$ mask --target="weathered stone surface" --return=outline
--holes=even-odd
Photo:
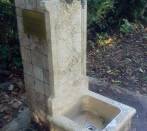
[[[31,64],[32,63],[31,54],[31,50],[26,48],[23,46],[21,46],[20,50],[21,48],[21,56],[23,61],[28,63]]]
[[[136,111],[124,105],[88,91],[88,80],[86,77],[86,18],[87,8],[86,3],[81,3],[85,1],[77,0],[40,0],[40,7],[38,0],[25,0],[26,7],[21,9],[27,9],[35,11],[39,11],[39,10],[45,14],[45,18],[46,36],[43,40],[38,37],[38,38],[32,34],[27,35],[24,33],[25,39],[22,32],[20,38],[21,43],[29,43],[29,47],[31,54],[31,58],[32,62],[30,65],[26,62],[23,63],[24,65],[25,80],[28,97],[32,111],[36,121],[40,121],[47,122],[47,117],[49,114],[49,122],[56,124],[50,130],[57,131],[61,129],[75,131],[86,131],[89,129],[82,128],[81,125],[77,124],[73,121],[65,117],[65,113],[69,112],[69,111],[73,106],[77,105],[83,96],[89,96],[93,98],[91,102],[96,101],[99,103],[95,105],[96,109],[101,108],[100,114],[104,114],[109,112],[112,109],[109,105],[113,106],[119,109],[122,109],[119,115],[118,120],[115,120],[109,126],[109,131],[114,131],[114,129],[117,129],[117,124],[121,123],[124,125],[126,121],[130,120],[132,116]],[[104,103],[108,105],[109,109],[103,111],[103,107]],[[26,54],[29,55],[23,50],[21,50],[23,55],[22,56],[27,59]],[[80,111],[80,107],[75,109]],[[128,116],[125,119],[125,115],[130,115]],[[32,70],[28,69],[32,66]],[[72,113],[76,113],[74,109]],[[22,47],[25,44],[21,44]],[[31,21],[32,19],[27,18]],[[114,122],[116,121],[116,125]],[[120,119],[123,118],[123,120]]]
[[[26,9],[31,10],[36,9],[37,5],[37,1],[35,0],[25,0],[26,5]]]
[[[23,60],[23,65],[24,73],[29,75],[33,75],[33,65],[24,61]]]
[[[53,114],[59,113],[60,114],[67,110],[63,105],[62,103],[66,104],[70,106],[75,102],[79,100],[77,99],[83,94],[83,90],[84,90],[88,89],[87,85],[89,85],[84,81],[85,69],[86,61],[84,60],[86,53],[84,53],[84,50],[86,50],[86,44],[84,40],[86,33],[85,34],[86,29],[82,29],[82,23],[83,25],[81,8],[82,9],[80,1],[75,1],[74,0],[72,4],[67,4],[66,1],[47,1],[45,10],[48,10],[49,13],[47,17],[47,22],[50,23],[50,28],[46,29],[49,35],[51,31],[51,43],[50,41],[51,47],[51,56],[50,53],[48,59],[52,59],[52,63],[48,62],[52,68],[53,72],[54,73],[50,76],[53,77],[53,85],[50,86],[53,90],[55,97],[53,100]],[[64,96],[63,94],[64,91]]]
[[[47,102],[47,98],[49,98],[45,95],[34,89],[30,89],[27,94],[28,98],[29,98],[28,101],[28,102],[30,105],[31,110],[33,114],[34,119],[38,122],[43,122],[47,123],[48,122],[47,119],[47,115],[45,114],[50,114],[50,110],[48,109]]]
[[[20,8],[16,7],[16,13],[17,17],[22,17],[22,10]],[[22,24],[22,23],[21,22],[21,24]]]
[[[24,77],[25,87],[27,91],[28,92],[30,91],[28,90],[35,88],[35,79],[32,75],[24,74]]]
[[[43,85],[46,85],[42,82],[44,81],[42,81],[35,79],[35,88],[34,89],[39,92],[40,92],[40,94],[44,95],[45,93],[45,86]]]
[[[44,83],[44,87],[46,98],[48,98],[53,96],[53,91],[51,89],[50,84]]]
[[[85,28],[81,25],[84,23],[82,13],[82,7],[80,1],[74,1],[71,3],[67,3],[67,1],[54,0],[48,1],[42,1],[42,4],[40,5],[41,0],[25,0],[25,6],[18,6],[22,5],[16,0],[16,5],[18,5],[17,11],[19,28],[20,42],[24,68],[25,79],[25,83],[27,91],[29,95],[31,106],[34,113],[41,117],[36,110],[40,109],[44,114],[48,115],[42,108],[47,107],[51,115],[61,114],[69,109],[63,105],[65,104],[72,107],[73,101],[75,104],[83,94],[84,90],[88,90],[88,84],[85,79],[84,75],[86,74],[86,61],[85,57],[86,53],[84,52],[86,49],[86,41],[83,40],[86,39],[86,25]],[[22,13],[22,9],[27,9],[35,11],[44,11],[46,24],[46,40],[40,40],[33,36],[29,36],[24,33]],[[45,96],[46,100],[38,97],[38,98],[44,106],[39,106],[36,102],[36,92],[40,95]],[[44,7],[41,5],[44,4]],[[32,97],[30,94],[31,91]]]
[[[33,65],[38,66],[41,68],[46,69],[48,69],[48,57],[45,55],[41,53],[34,49],[34,50],[31,51],[32,63]],[[38,50],[39,50],[39,49],[38,48]]]
[[[22,14],[21,13],[21,9],[20,8],[16,8],[17,18],[17,26],[19,31],[20,36],[21,34],[20,33],[23,33],[23,25],[22,24],[23,20],[21,16]]]
[[[39,67],[34,64],[33,67],[33,74],[37,81],[38,78],[39,81],[43,81],[43,69]]]
[[[25,0],[15,0],[15,3],[16,7],[21,8],[25,8]]]
[[[48,84],[49,84],[49,79],[50,81],[49,76],[49,71],[44,69],[43,70],[43,81]]]
[[[19,35],[20,42],[20,46],[22,46],[28,49],[31,49],[30,41],[28,36],[26,35],[28,34],[24,34],[24,29],[22,34],[20,31],[19,33],[20,37]]]
[[[41,53],[43,55],[48,56],[48,45],[46,41],[39,41],[36,39],[35,43],[30,43],[34,45],[34,48],[32,48],[32,52],[36,52],[34,51]],[[35,46],[36,45],[38,46]]]

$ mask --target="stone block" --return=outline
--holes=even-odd
[[[28,63],[31,64],[32,63],[31,56],[31,50],[26,48],[22,46],[20,47],[21,51],[21,56],[23,61]]]
[[[25,0],[26,5],[26,9],[27,9],[31,10],[36,9],[37,5],[37,1],[35,0]]]
[[[38,66],[42,68],[43,68],[43,55],[39,52],[36,50],[32,50],[32,61],[33,65]]]
[[[45,45],[43,41],[40,41],[36,39],[32,39],[31,48],[32,51],[34,52],[34,51],[38,52],[42,54],[45,54],[46,50],[45,51],[44,45]]]
[[[33,65],[35,65],[39,67],[44,69],[48,69],[48,57],[36,50],[33,50],[32,53],[32,61]]]
[[[47,104],[47,100],[45,96],[46,95],[44,95],[41,93],[31,88],[28,90],[27,91],[27,101],[32,112],[33,112],[33,116],[37,122],[43,122],[41,121],[47,122],[46,118],[48,113],[48,110],[46,104]]]
[[[47,26],[46,27],[47,39],[46,38],[48,45],[51,45],[51,40],[52,42],[51,37],[51,26],[50,19],[49,15],[50,17],[50,12],[44,12],[46,18],[47,18],[49,19],[45,19],[45,21],[46,25],[49,25]]]
[[[31,36],[30,34],[29,38],[30,44],[30,48],[32,51],[37,49],[35,48],[38,47],[39,49],[38,44],[39,46],[39,42],[38,38],[34,37],[36,36]]]
[[[41,44],[41,53],[42,53],[47,56],[49,51],[48,49],[48,45],[46,41],[43,41]]]
[[[17,16],[17,25],[19,33],[22,33],[24,32],[23,25],[22,21],[23,23],[23,20],[21,16]],[[22,34],[18,34],[20,35]],[[19,10],[20,10],[20,9],[19,8]]]
[[[41,93],[35,90],[30,90],[30,96],[31,94],[30,98],[31,104],[31,108],[35,117],[36,117],[37,120],[38,118],[42,120],[42,121],[46,121],[46,118],[49,111],[48,110],[47,105],[46,107],[47,103],[47,98]]]
[[[45,83],[44,85],[45,95],[47,98],[51,97],[52,94],[53,96],[53,91],[51,90],[51,86],[50,85]]]
[[[35,51],[47,56],[48,54],[48,46],[46,42],[44,41],[40,41],[36,39],[35,41],[33,38],[33,43],[31,43],[33,48],[30,49],[34,52]]]
[[[25,33],[20,33],[19,40],[20,38],[20,46],[22,46],[26,48],[30,49],[30,45],[31,45],[29,38]]]
[[[48,56],[44,56],[43,59],[43,68],[47,70],[49,69]]]
[[[36,0],[37,2],[37,10],[41,12],[45,12],[45,10],[41,7],[40,2],[42,0]]]
[[[43,69],[43,81],[48,84],[49,84],[49,70],[47,70]]]
[[[43,82],[43,69],[35,65],[33,65],[33,76],[37,79]]]
[[[16,13],[17,17],[22,17],[22,9],[17,7],[16,8]]]
[[[28,93],[30,89],[31,90],[35,88],[35,80],[31,75],[25,74],[24,75],[25,88]]]
[[[23,67],[24,73],[28,75],[33,76],[33,65],[24,61],[23,62]]]
[[[32,97],[34,92],[34,88],[28,88],[28,86],[26,89],[26,93],[27,101],[26,101],[29,107],[32,112],[35,110],[32,110],[36,108],[33,108],[34,106],[34,101],[33,97]],[[34,84],[35,84],[35,83],[34,82]]]
[[[15,0],[15,6],[19,8],[25,8],[25,0]]]
[[[37,79],[35,79],[35,90],[40,93],[40,94],[45,95],[45,87],[43,81],[41,81]]]

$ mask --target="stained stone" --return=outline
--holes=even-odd
[[[25,32],[23,33],[19,33],[20,37],[20,43],[22,55],[25,59],[30,59],[28,55],[22,47],[24,43],[28,43],[31,55],[32,64],[31,62],[30,66],[27,62],[23,61],[24,68],[25,80],[28,97],[34,118],[38,121],[40,120],[45,123],[50,122],[51,125],[50,130],[53,131],[62,131],[62,129],[68,131],[89,131],[83,127],[84,126],[76,122],[66,114],[71,111],[72,112],[68,114],[76,114],[76,111],[80,113],[80,110],[87,109],[91,116],[93,118],[91,114],[98,110],[100,114],[98,115],[103,115],[107,114],[106,118],[112,119],[118,114],[119,114],[119,118],[117,122],[122,126],[125,126],[125,122],[128,122],[132,117],[135,112],[135,110],[126,106],[94,93],[88,90],[88,84],[89,82],[86,76],[86,43],[87,25],[86,27],[87,19],[87,9],[86,0],[24,0],[26,5],[22,6],[18,0],[15,0],[16,6],[23,10],[31,10],[43,13],[44,15],[43,21],[45,21],[45,25],[46,29],[45,36],[42,40],[38,37],[33,35],[34,33],[29,33],[29,36],[24,30],[24,28],[20,28],[18,32]],[[116,123],[115,127],[110,127],[115,125],[112,121],[109,128],[113,128],[108,131],[113,131],[118,128]],[[20,9],[17,14],[21,12]],[[126,116],[128,120],[124,122],[126,119]],[[28,78],[30,74],[31,78]],[[120,109],[121,110],[120,115],[119,113]],[[121,120],[122,116],[124,118]],[[81,100],[84,99],[84,102]],[[21,21],[18,19],[20,23]],[[80,106],[76,106],[80,104]],[[94,117],[98,117],[94,115]],[[29,69],[34,68],[31,70]]]
[[[33,76],[33,65],[27,62],[23,61],[23,65],[24,73],[28,75]]]
[[[37,7],[37,3],[36,0],[25,0],[26,5],[26,9],[31,10],[36,8]]]
[[[84,52],[86,49],[86,43],[83,43],[86,38],[84,31],[87,31],[81,28],[83,23],[82,18],[81,6],[80,1],[71,1],[70,3],[66,1],[55,1],[53,0],[49,1],[29,0],[25,0],[23,7],[19,1],[15,0],[16,4],[19,8],[16,10],[18,17],[19,27],[19,32],[25,32],[19,34],[20,38],[22,57],[24,59],[23,66],[24,64],[25,81],[28,94],[30,89],[36,91],[41,95],[45,95],[50,101],[52,106],[48,106],[43,100],[42,103],[51,109],[48,109],[53,111],[51,115],[60,114],[67,110],[61,103],[69,104],[69,106],[73,104],[72,101],[78,101],[78,98],[84,93],[82,93],[84,89],[88,89],[87,84],[84,79],[84,75],[86,74],[85,64],[86,64],[85,54]],[[43,39],[45,40],[41,40],[38,38],[27,34],[24,30],[24,24],[22,20],[19,19],[21,15],[24,21],[23,15],[21,14],[23,10],[27,10],[27,9],[31,10],[38,13],[41,9],[45,15],[44,21],[46,21],[46,36],[48,37]],[[33,77],[34,84],[32,84],[28,78],[29,75]],[[34,107],[34,113],[37,109],[37,103],[35,103],[36,110]],[[43,1],[46,6],[47,7],[42,7]],[[33,97],[30,101],[34,101]],[[28,44],[28,47],[24,47]],[[24,62],[28,60],[30,62]],[[72,91],[72,94],[68,93]],[[40,6],[40,1],[42,3]],[[62,95],[64,92],[64,96]]]
[[[15,0],[15,3],[16,7],[21,8],[25,8],[25,0]]]
[[[21,56],[23,61],[28,63],[31,64],[32,63],[31,54],[31,50],[26,48],[23,46],[21,46],[20,50],[21,48]]]

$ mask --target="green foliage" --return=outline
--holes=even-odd
[[[109,11],[110,12],[113,10],[114,6],[114,0],[88,0],[88,27],[93,27],[93,26],[97,28],[98,31],[103,31],[110,27],[109,23],[115,21],[111,18],[113,17],[110,17],[108,18]],[[110,14],[109,16],[111,16]]]
[[[9,49],[8,45],[4,44],[1,44],[0,47],[0,60],[6,63],[8,61],[9,53],[8,55]]]
[[[122,24],[120,26],[120,32],[124,34],[127,34],[132,32],[134,28],[133,26],[134,25],[130,23],[127,19],[123,19],[122,22]]]
[[[0,44],[0,65],[5,68],[10,69],[14,68],[17,69],[22,68],[21,59],[19,50],[19,46],[18,45],[12,46],[9,45],[4,43],[5,44]]]
[[[119,18],[125,18],[129,20],[129,21],[133,21],[138,20],[143,17],[144,13],[145,9],[146,11],[147,4],[147,0],[115,0],[115,6],[116,16]]]
[[[118,27],[120,22],[124,19],[126,19],[131,22],[139,21],[140,20],[145,17],[146,13],[147,4],[147,0],[88,0],[88,23],[89,27],[91,27],[95,26],[97,32],[101,32],[110,30],[115,27]]]
[[[92,23],[98,24],[102,22],[106,16],[106,15],[113,7],[113,1],[111,0],[88,0],[88,21],[90,26]]]
[[[22,67],[20,53],[19,48],[19,44],[17,32],[17,27],[16,16],[15,11],[14,0],[1,0],[0,3],[0,37],[0,67],[6,68],[7,70],[20,69]]]
[[[97,36],[97,44],[101,45],[99,46],[103,46],[107,45],[107,40],[109,37],[107,33],[98,33]]]

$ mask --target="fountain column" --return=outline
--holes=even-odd
[[[82,0],[15,0],[17,16],[18,27],[20,44],[21,52],[23,62],[24,72],[24,78],[26,90],[28,97],[28,101],[31,108],[34,116],[38,121],[40,120],[46,122],[47,115],[53,116],[56,115],[61,115],[65,112],[75,103],[77,103],[78,99],[88,90],[88,83],[86,79],[86,36],[86,14],[87,10],[86,1]]]

